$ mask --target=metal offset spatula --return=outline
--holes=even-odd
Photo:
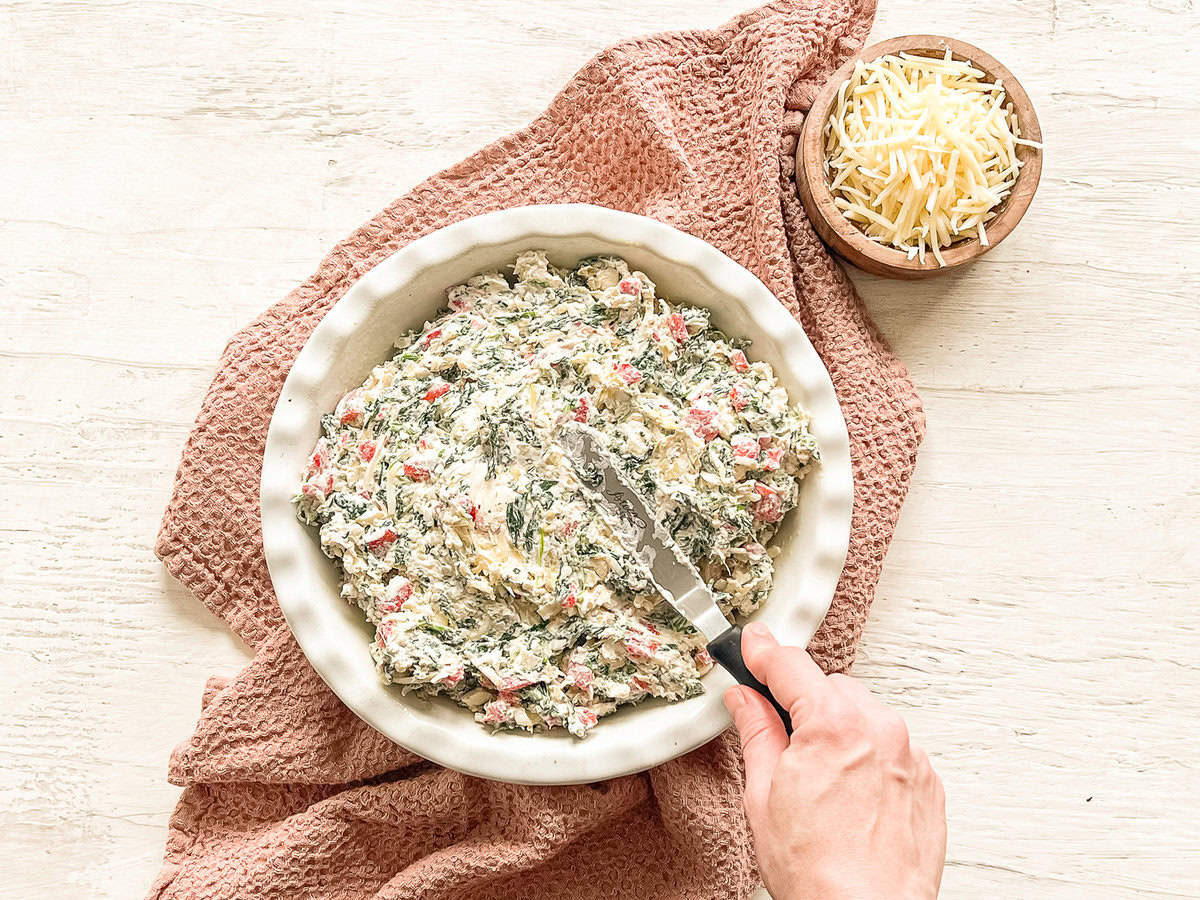
[[[752,688],[768,700],[778,713],[788,734],[792,731],[790,715],[774,698],[767,687],[752,675],[744,663],[741,648],[742,629],[725,618],[707,586],[692,563],[684,557],[674,542],[666,537],[642,499],[612,463],[611,456],[599,441],[594,431],[586,426],[568,426],[562,433],[561,439],[581,479],[600,494],[612,509],[632,530],[638,543],[637,555],[646,561],[654,582],[668,602],[706,638],[708,651],[739,683]]]

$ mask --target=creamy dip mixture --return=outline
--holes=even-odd
[[[562,727],[580,737],[619,705],[653,697],[679,701],[702,692],[700,677],[713,665],[701,637],[664,602],[615,520],[576,475],[559,440],[565,422],[585,422],[604,436],[617,463],[713,590],[726,614],[748,614],[764,600],[772,583],[773,555],[765,546],[798,496],[798,483],[819,456],[804,412],[792,405],[768,364],[747,360],[744,341],[730,340],[710,325],[707,311],[659,299],[650,279],[617,258],[597,256],[566,270],[549,265],[544,251],[527,251],[516,258],[513,275],[486,273],[448,290],[448,311],[397,342],[398,352],[326,415],[297,499],[299,517],[318,528],[323,551],[340,564],[343,597],[361,608],[376,630],[370,650],[384,680],[425,695],[443,694],[466,706],[488,727],[529,730]]]

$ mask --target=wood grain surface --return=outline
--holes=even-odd
[[[424,176],[530,119],[592,52],[623,35],[720,23],[750,0],[486,0],[355,5],[307,2],[25,2],[0,2],[0,493],[0,688],[0,897],[126,897],[142,895],[156,872],[176,791],[164,780],[168,752],[194,725],[205,676],[237,671],[247,651],[163,572],[150,550],[181,446],[223,345],[234,330],[308,276],[326,248]],[[1193,215],[1200,204],[1199,14],[1191,0],[1000,0],[984,4],[884,0],[872,38],[925,30],[962,37],[1006,62],[1034,98],[1048,145],[1039,196],[1013,236],[965,272],[909,284],[854,277],[880,327],[912,369],[926,405],[930,430],[862,646],[857,674],[904,712],[947,783],[951,822],[944,897],[1200,896],[1200,551],[1200,247]]]

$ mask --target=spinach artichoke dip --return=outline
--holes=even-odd
[[[343,597],[361,608],[376,630],[370,651],[384,680],[423,695],[445,695],[472,710],[477,721],[493,728],[534,730],[563,727],[579,738],[620,705],[654,697],[675,701],[702,693],[700,678],[713,664],[702,637],[663,600],[613,515],[577,476],[559,439],[565,422],[584,422],[600,433],[628,479],[709,584],[726,615],[749,614],[766,598],[773,576],[773,553],[764,547],[798,497],[799,482],[819,455],[804,412],[790,403],[769,365],[747,360],[744,341],[730,340],[710,325],[708,312],[658,298],[652,280],[617,257],[588,258],[569,270],[554,268],[540,250],[519,254],[512,278],[495,271],[449,289],[447,311],[397,342],[398,352],[326,415],[296,500],[301,521],[318,527],[322,548],[341,568]]]

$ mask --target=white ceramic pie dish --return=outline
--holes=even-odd
[[[651,277],[663,297],[710,309],[714,323],[729,334],[753,339],[748,356],[770,362],[792,399],[807,408],[822,455],[821,465],[803,482],[799,507],[788,514],[774,543],[781,547],[773,592],[757,614],[784,643],[806,645],[828,609],[848,548],[853,485],[847,432],[830,378],[800,326],[756,277],[706,242],[651,219],[599,207],[575,204],[521,207],[464,220],[414,241],[366,273],[323,318],[298,356],[285,383],[269,428],[261,481],[261,508],[265,557],[281,608],[306,657],[329,686],[356,714],[392,740],[430,760],[470,774],[503,781],[543,784],[588,782],[644,770],[702,745],[731,724],[720,695],[734,681],[717,667],[704,678],[705,694],[681,703],[647,702],[608,715],[583,741],[562,733],[491,733],[451,700],[430,701],[405,695],[380,680],[367,649],[373,633],[360,610],[340,599],[337,570],[321,551],[316,531],[297,521],[292,503],[308,453],[319,435],[319,420],[345,392],[359,385],[374,366],[392,355],[393,340],[430,319],[445,302],[445,290],[475,274],[510,264],[522,249],[547,249],[552,262],[565,266],[601,252],[621,256]]]

